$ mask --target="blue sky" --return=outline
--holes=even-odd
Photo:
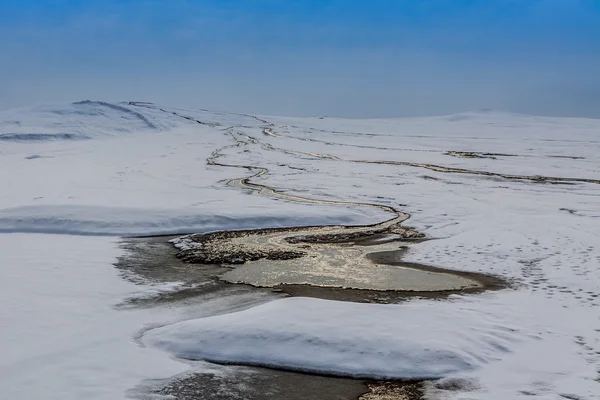
[[[550,115],[600,116],[600,0],[292,0],[102,0],[0,0],[0,109],[36,103],[88,99],[154,101],[172,105],[269,114],[369,117],[448,114],[482,107]]]

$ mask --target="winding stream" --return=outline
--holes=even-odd
[[[256,138],[236,132],[234,126],[225,130],[234,139],[234,143],[214,150],[205,162],[210,165],[248,170],[250,175],[229,180],[226,184],[232,187],[255,192],[263,196],[302,203],[376,208],[392,214],[391,218],[375,224],[354,226],[321,226],[227,231],[188,235],[175,241],[180,250],[179,257],[189,262],[200,264],[220,265],[229,269],[218,277],[226,282],[246,284],[258,287],[283,287],[296,286],[376,291],[395,291],[421,293],[428,292],[451,292],[467,290],[479,290],[498,285],[498,280],[487,276],[450,270],[401,261],[407,250],[406,244],[426,240],[425,235],[401,224],[411,216],[391,206],[372,203],[318,199],[290,194],[269,186],[255,183],[250,180],[269,174],[268,168],[257,166],[225,163],[220,160],[227,149],[245,146],[249,144],[262,144]],[[335,160],[339,159],[330,155],[309,153],[311,156]],[[264,128],[263,133],[273,136],[278,136],[272,129]],[[263,123],[274,126],[267,121],[252,117]],[[188,120],[195,120],[187,116],[179,116]],[[268,150],[276,150],[271,145]]]

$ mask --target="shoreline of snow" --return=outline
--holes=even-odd
[[[45,206],[24,206],[0,210],[0,233],[33,233],[79,235],[84,236],[144,236],[181,235],[193,233],[201,233],[218,230],[276,228],[296,226],[333,225],[365,225],[373,223],[373,216],[349,209],[336,208],[327,215],[321,212],[310,214],[296,214],[284,213],[267,210],[260,214],[255,210],[251,213],[244,209],[219,214],[200,209],[146,209],[123,207],[49,205]]]

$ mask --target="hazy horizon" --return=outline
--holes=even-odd
[[[485,109],[541,115],[600,117],[600,2],[593,0],[527,0],[451,1],[447,0],[409,1],[376,0],[367,2],[332,0],[277,1],[273,0],[242,1],[128,0],[54,0],[21,1],[7,0],[0,7],[0,110],[48,102],[68,102],[88,99],[110,101],[149,101],[172,106],[275,115],[365,118],[442,115]]]

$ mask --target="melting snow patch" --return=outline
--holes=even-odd
[[[519,331],[507,327],[502,321],[491,318],[471,308],[468,303],[455,301],[447,303],[423,301],[400,305],[361,304],[306,298],[285,298],[239,312],[177,323],[149,331],[144,338],[144,343],[169,351],[181,358],[187,359],[272,367],[285,369],[364,378],[437,378],[470,371],[502,357],[522,335]]]

